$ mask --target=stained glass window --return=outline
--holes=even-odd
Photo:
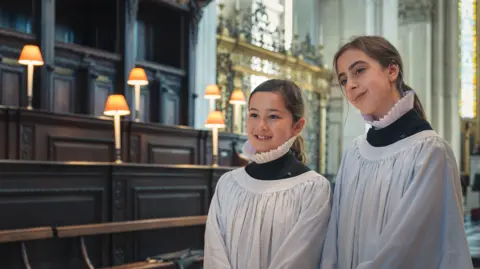
[[[460,29],[460,56],[461,60],[460,65],[460,104],[459,102],[460,110],[460,114],[462,118],[474,118],[476,113],[476,64],[476,0],[461,0],[459,3]]]

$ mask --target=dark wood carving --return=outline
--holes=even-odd
[[[220,176],[231,169],[225,168],[213,168],[209,166],[160,166],[122,164],[124,165],[98,164],[71,164],[52,162],[0,162],[0,219],[0,229],[12,229],[97,223],[115,221],[200,215],[204,215],[208,212],[209,204],[215,184]],[[197,226],[99,236],[90,236],[85,238],[90,258],[95,268],[142,260],[149,256],[190,248],[203,248],[204,226]],[[41,269],[54,268],[85,268],[81,255],[80,246],[78,238],[27,241],[26,245],[32,267]],[[20,268],[21,260],[19,243],[0,244],[0,253],[7,254],[0,262],[0,268]]]
[[[0,143],[0,152],[4,152],[3,158],[45,161],[84,161],[107,162],[113,161],[114,153],[113,121],[111,117],[93,117],[70,114],[60,114],[20,108],[12,108],[0,107],[0,126],[5,134]],[[127,121],[122,121],[122,157],[125,162],[159,164],[211,164],[212,144],[211,132],[204,130],[198,130],[188,127],[176,127],[159,124],[149,124]],[[241,166],[244,164],[236,159],[246,138],[235,134],[221,132],[219,136],[219,142],[220,164],[227,166]]]

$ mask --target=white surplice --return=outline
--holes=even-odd
[[[258,180],[248,175],[244,168],[239,168],[222,176],[218,183],[211,203],[206,227],[204,269],[318,269],[325,234],[331,208],[331,193],[330,184],[327,179],[313,171],[289,178],[276,180]]]

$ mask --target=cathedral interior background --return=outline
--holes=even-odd
[[[478,7],[475,0],[190,0],[18,0],[0,2],[0,253],[6,254],[0,261],[0,268],[111,268],[127,264],[135,268],[147,268],[148,259],[162,259],[164,268],[176,268],[164,254],[179,251],[190,258],[190,266],[201,268],[201,259],[194,250],[202,250],[205,219],[217,180],[226,172],[246,164],[241,149],[247,138],[245,133],[246,101],[254,88],[268,78],[289,78],[302,88],[306,105],[306,127],[302,133],[306,141],[308,166],[334,182],[343,151],[356,136],[364,134],[368,128],[357,111],[347,103],[331,69],[333,53],[352,36],[369,34],[382,35],[400,49],[404,62],[406,79],[421,99],[432,127],[450,143],[457,157],[464,193],[465,227],[473,261],[480,259],[480,120],[477,114],[480,99],[478,57]]]

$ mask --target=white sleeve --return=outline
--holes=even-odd
[[[204,269],[231,269],[231,267],[227,253],[227,249],[225,244],[224,235],[224,231],[222,231],[219,219],[221,207],[218,198],[218,190],[220,183],[220,179],[218,185],[217,183],[217,188],[213,196],[210,206],[206,224],[205,236],[204,257]]]
[[[303,197],[298,197],[298,199],[305,199],[302,205],[302,211],[297,222],[270,263],[269,269],[318,269],[320,262],[324,240],[331,209],[331,192],[330,183],[326,179],[322,177],[322,182],[313,186],[309,193]]]
[[[447,269],[473,269],[464,229],[459,176],[458,168],[452,153],[447,152],[441,147],[437,147],[417,161],[412,182],[398,207],[385,227],[377,243],[379,251],[371,260],[360,263],[355,269],[384,269],[399,268],[422,269],[426,268]]]

